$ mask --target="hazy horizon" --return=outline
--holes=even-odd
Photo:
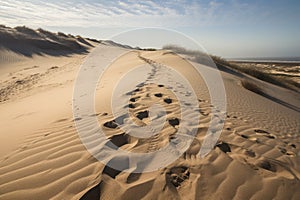
[[[25,25],[32,28],[44,28],[51,31],[58,31],[100,39],[109,39],[120,32],[129,31],[133,29],[154,27],[159,28],[165,28],[177,31],[186,35],[192,38],[199,43],[206,49],[208,53],[230,58],[261,57],[299,57],[300,53],[300,40],[298,36],[300,29],[298,20],[300,17],[300,3],[297,1],[282,1],[278,0],[270,2],[266,1],[253,1],[249,2],[241,0],[224,1],[190,1],[186,0],[170,1],[147,1],[137,2],[129,0],[127,1],[98,1],[94,0],[80,1],[73,0],[63,3],[57,0],[40,1],[32,0],[20,1],[22,0],[10,0],[0,3],[1,24],[14,27]],[[154,45],[148,46],[151,42],[146,39],[137,42],[134,38],[118,41],[133,46],[160,48]]]

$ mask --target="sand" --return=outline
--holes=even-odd
[[[246,89],[241,82],[246,78],[228,72],[221,72],[226,92],[227,106],[226,119],[222,122],[218,121],[216,125],[224,123],[224,127],[216,145],[204,158],[198,156],[215,109],[220,107],[212,103],[203,77],[199,76],[188,62],[180,56],[164,51],[148,51],[134,50],[109,43],[103,43],[87,49],[88,53],[75,53],[67,56],[43,55],[23,56],[7,50],[14,62],[1,62],[1,84],[0,120],[1,125],[0,178],[0,199],[215,199],[300,199],[300,161],[299,157],[300,139],[300,113],[291,106]],[[175,133],[183,124],[179,101],[167,85],[159,85],[152,82],[157,77],[168,77],[169,84],[186,95],[181,79],[174,79],[170,70],[166,70],[165,65],[171,66],[186,77],[195,91],[198,108],[184,113],[185,117],[193,119],[200,115],[199,123],[190,125],[189,128],[198,130],[189,148],[173,162],[156,170],[145,173],[134,173],[140,166],[139,161],[135,166],[125,165],[123,170],[119,171],[111,169],[100,162],[89,153],[79,138],[75,125],[78,124],[87,130],[93,128],[90,118],[96,118],[108,139],[121,149],[131,152],[154,152],[165,146],[176,137]],[[162,105],[166,111],[166,120],[160,132],[148,138],[138,138],[128,134],[132,127],[125,133],[121,124],[114,121],[119,116],[113,116],[110,102],[116,81],[139,64],[148,66],[131,72],[143,82],[131,90],[135,91],[125,94],[116,94],[119,99],[128,99],[129,113],[123,120],[131,119],[137,124],[143,126],[149,124],[151,116],[147,116],[147,109],[154,102]],[[95,112],[89,112],[80,117],[74,118],[72,110],[74,84],[81,65],[89,55],[95,56],[94,63],[103,63],[122,53],[121,57],[115,60],[103,76],[97,87],[95,97]],[[264,87],[264,95],[272,91],[279,96],[284,96],[283,102],[299,106],[294,97],[295,93],[251,78],[252,82]],[[121,155],[110,155],[108,162],[125,162],[126,158]],[[214,73],[216,69],[195,62],[206,74]],[[86,135],[88,143],[94,147],[98,146],[92,135]],[[158,166],[161,158],[152,157]],[[113,109],[121,110],[121,103]],[[93,66],[85,65],[88,71]]]

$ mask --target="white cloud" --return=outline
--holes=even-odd
[[[237,14],[244,14],[240,11],[248,12],[244,5],[234,0],[226,3],[231,5],[226,5],[215,0],[211,1],[179,0],[153,1],[149,0],[141,1],[125,0],[127,1],[109,1],[99,0],[79,1],[73,0],[64,2],[57,0],[44,0],[40,1],[32,0],[8,0],[4,1],[0,1],[0,13],[1,19],[0,24],[4,24],[13,26],[25,24],[31,26],[55,26],[102,27],[141,27],[145,26],[160,27],[186,27],[199,26],[209,24],[223,24],[227,21],[234,21],[238,19]]]
[[[15,0],[0,1],[0,10],[1,22],[2,24],[15,25],[25,24],[39,26],[63,26],[124,26],[124,23],[130,26],[143,26],[147,24],[149,26],[158,26],[173,25],[180,26],[185,25],[182,22],[193,24],[196,20],[189,20],[194,18],[195,11],[190,12],[191,7],[185,7],[181,6],[179,1],[173,3],[169,2],[165,3],[162,5],[153,1],[144,1],[140,2],[134,1],[127,1],[105,2],[101,3],[97,2],[88,3],[75,1],[71,2],[49,1]],[[180,11],[175,7],[180,7],[187,10]],[[185,13],[184,16],[178,12]]]

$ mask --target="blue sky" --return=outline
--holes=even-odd
[[[151,27],[166,28],[178,31],[194,39],[203,46],[210,53],[226,57],[265,57],[300,56],[300,1],[283,0],[263,1],[255,0],[251,1],[237,0],[220,1],[214,0],[197,0],[135,1],[130,0],[122,1],[88,0],[84,1],[70,0],[66,1],[52,0],[43,1],[31,0],[0,0],[0,24],[11,26],[24,25],[35,28],[40,27],[56,31],[61,31],[101,39],[107,39],[114,35],[124,31],[136,28]],[[135,41],[131,41],[132,45],[146,45]],[[156,47],[157,44],[151,46]]]

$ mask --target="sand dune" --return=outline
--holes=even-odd
[[[72,35],[66,35],[62,33],[54,33],[41,29],[34,30],[26,27],[25,26],[21,27],[10,28],[2,25],[0,28],[0,49],[5,49],[16,53],[22,55],[27,56],[31,56],[35,54],[42,55],[42,54],[53,55],[57,56],[66,55],[74,53],[87,53],[88,46],[93,46],[92,42],[85,39],[81,37],[76,37]]]
[[[51,55],[41,56],[35,55],[31,58],[8,64],[1,70],[1,90],[0,115],[1,129],[0,198],[5,199],[155,199],[300,199],[300,175],[299,146],[300,148],[299,123],[300,112],[296,110],[244,88],[241,83],[242,78],[230,73],[222,72],[227,98],[227,111],[222,134],[213,150],[204,159],[198,156],[213,115],[212,110],[219,110],[219,105],[213,104],[204,81],[186,60],[176,54],[165,51],[149,51],[135,50],[107,42],[92,50],[86,47],[90,54],[77,53],[67,57],[55,57]],[[186,91],[179,78],[174,80],[172,70],[164,66],[171,66],[186,78],[194,89],[196,96],[197,106],[183,114],[186,118],[194,119],[200,114],[199,123],[190,125],[189,128],[198,130],[191,144],[180,157],[170,164],[155,171],[144,173],[136,173],[140,167],[147,167],[138,162],[132,167],[124,155],[112,155],[108,161],[122,164],[122,170],[113,169],[96,160],[85,148],[78,136],[75,124],[79,124],[86,130],[94,130],[93,123],[88,119],[96,118],[109,141],[119,148],[131,152],[153,152],[178,139],[176,132],[184,123],[181,113],[180,102],[169,86],[173,86],[189,100],[190,93]],[[72,114],[72,99],[74,83],[80,66],[87,56],[94,56],[98,59],[85,66],[87,71],[93,68],[92,64],[106,62],[122,52],[122,57],[115,60],[104,74],[96,89],[95,102],[96,113],[89,112],[75,119]],[[148,107],[154,103],[158,103],[166,109],[166,119],[160,132],[148,138],[140,138],[127,134],[134,128],[129,126],[129,131],[124,131],[124,123],[130,119],[140,126],[148,125],[155,116],[149,116]],[[112,115],[111,100],[116,82],[136,65],[145,65],[145,67],[131,72],[143,81],[127,93],[116,94],[120,100],[127,99],[128,115]],[[194,62],[205,74],[211,74],[216,69]],[[94,135],[86,135],[86,140],[93,147],[98,148]],[[170,85],[155,84],[155,79],[165,77]],[[277,96],[284,95],[287,99],[289,94],[278,89]],[[83,40],[90,44],[96,46],[92,41]],[[121,111],[121,104],[114,109]],[[223,123],[218,119],[216,126]],[[190,108],[189,102],[183,102]],[[74,39],[78,43],[85,43]]]

